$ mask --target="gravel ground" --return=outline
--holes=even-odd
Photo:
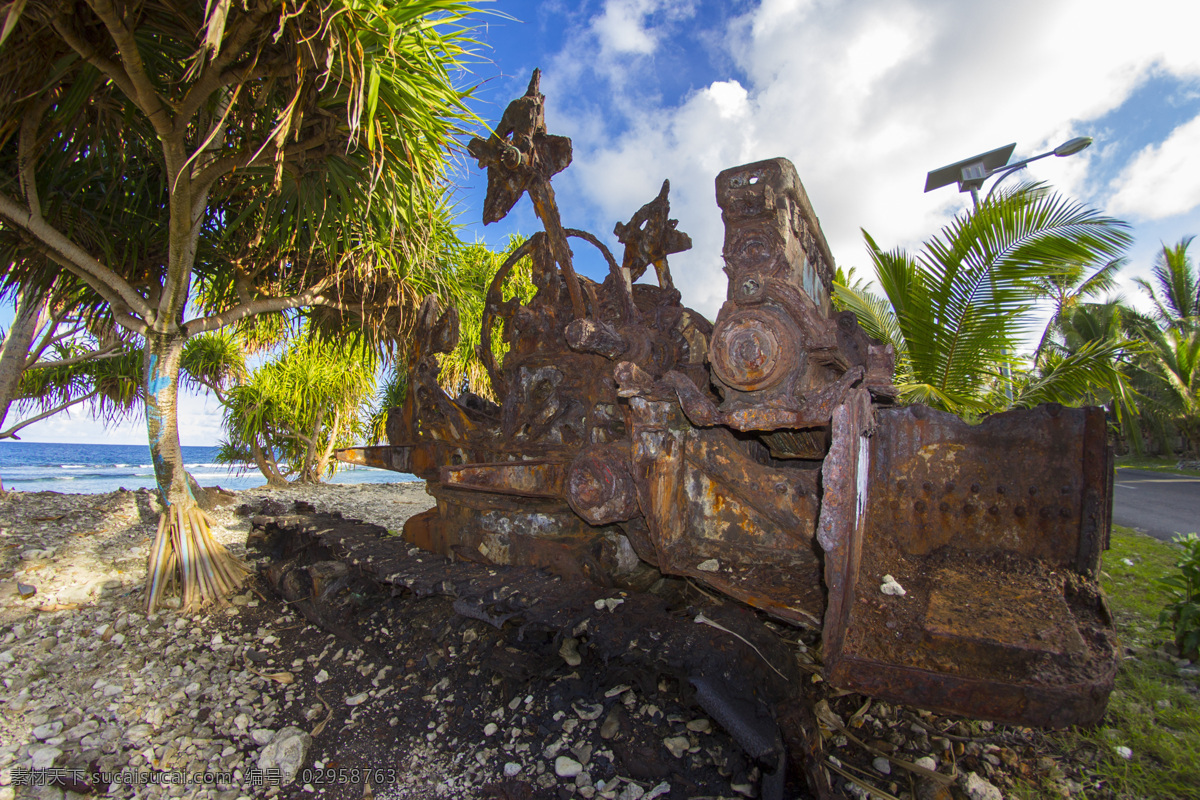
[[[181,615],[168,608],[147,617],[142,600],[146,553],[156,530],[158,503],[151,493],[121,491],[109,494],[7,493],[0,497],[0,709],[0,800],[20,796],[55,798],[78,796],[70,790],[80,771],[110,773],[111,796],[233,798],[278,795],[282,789],[265,785],[271,753],[301,748],[309,734],[284,724],[295,706],[297,686],[313,677],[306,661],[283,647],[283,637],[307,627],[280,602],[266,597],[252,582],[230,607],[202,616]],[[397,531],[408,517],[432,505],[422,483],[316,487],[241,492],[236,502],[303,498],[321,509],[362,517],[366,511],[379,523]],[[244,558],[249,522],[235,513],[232,494],[214,513],[214,537]],[[212,773],[207,784],[121,786],[121,780],[153,770]],[[23,769],[58,771],[41,775],[57,779],[60,786],[21,786]],[[254,768],[264,767],[264,785],[258,786]]]
[[[142,598],[146,554],[157,523],[157,501],[145,491],[94,495],[0,494],[0,797],[76,798],[85,796],[221,798],[277,797],[372,798],[567,798],[639,800],[757,796],[759,773],[732,740],[669,681],[579,667],[577,654],[546,657],[485,622],[456,614],[448,598],[413,599],[355,595],[359,607],[345,627],[315,626],[256,577],[228,608],[193,617],[167,608],[147,617]],[[1057,787],[1064,798],[1085,792],[1087,779],[1055,755],[1040,732],[942,716],[832,691],[818,713],[855,730],[870,752],[832,731],[828,744],[838,763],[898,798],[998,800],[1016,778]],[[408,517],[433,505],[422,484],[366,484],[242,491],[213,512],[216,538],[253,563],[259,553],[245,549],[251,523],[234,509],[244,503],[305,501],[316,508],[399,530]],[[957,776],[950,786],[924,784],[894,764],[901,759]],[[146,775],[198,776],[173,785],[147,784]],[[82,775],[106,774],[108,786],[73,783]],[[25,786],[29,773],[58,780],[51,786]],[[793,630],[798,660],[814,663]],[[859,787],[840,783],[847,796],[867,796]]]

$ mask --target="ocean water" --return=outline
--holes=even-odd
[[[148,445],[118,445],[21,442],[5,440],[0,442],[0,479],[5,489],[30,492],[49,491],[64,493],[107,493],[122,487],[126,489],[157,488]],[[217,447],[182,447],[187,469],[202,486],[219,486],[229,491],[264,486],[265,479],[254,465],[231,466],[215,463]],[[385,483],[417,480],[412,475],[342,464],[331,483]]]

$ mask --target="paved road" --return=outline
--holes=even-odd
[[[1114,523],[1132,527],[1165,541],[1170,541],[1175,533],[1200,532],[1200,478],[1153,471],[1130,469],[1117,469],[1114,496]]]

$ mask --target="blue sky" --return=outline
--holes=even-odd
[[[616,250],[612,227],[656,195],[663,178],[671,181],[672,214],[695,243],[692,251],[672,257],[672,271],[686,302],[712,318],[726,292],[720,257],[722,232],[712,181],[723,168],[781,155],[795,162],[839,265],[867,270],[860,228],[886,247],[916,245],[965,207],[970,198],[950,187],[923,195],[928,170],[1016,141],[1014,160],[1043,152],[1074,136],[1093,136],[1097,143],[1077,156],[1039,160],[1024,173],[1130,223],[1135,238],[1121,291],[1136,300],[1131,278],[1148,274],[1156,250],[1200,229],[1200,2],[1156,0],[1131,3],[1112,0],[736,0],[726,3],[613,0],[538,3],[500,0],[487,6],[510,17],[487,16],[477,38],[486,46],[464,82],[478,83],[475,108],[480,117],[494,123],[509,100],[523,93],[533,67],[542,68],[549,131],[574,141],[574,164],[554,180],[564,224],[593,231]],[[484,228],[479,222],[485,177],[464,157],[455,175],[465,237],[502,245],[510,232],[532,233],[539,227],[526,198],[505,221]],[[77,415],[26,428],[26,440],[137,443],[145,440],[140,421],[106,430]],[[183,444],[214,444],[219,436],[220,416],[216,402],[193,396],[180,405]],[[583,273],[599,275],[599,266],[578,248]]]

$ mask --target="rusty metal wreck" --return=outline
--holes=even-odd
[[[895,406],[892,349],[867,337],[853,314],[832,308],[833,258],[795,168],[781,158],[726,169],[715,180],[722,215],[728,295],[713,324],[681,303],[667,260],[692,244],[669,217],[668,187],[614,231],[625,250],[620,264],[596,236],[563,227],[549,179],[571,163],[571,140],[547,134],[537,71],[526,94],[509,105],[494,134],[468,146],[489,175],[484,222],[501,219],[526,192],[544,225],[501,267],[487,295],[480,349],[498,404],[467,392],[453,399],[439,386],[437,357],[458,342],[458,314],[427,297],[420,314],[407,402],[388,416],[388,445],[339,451],[339,460],[415,474],[426,480],[438,507],[408,522],[405,541],[460,561],[539,568],[599,587],[645,588],[660,574],[684,576],[786,623],[822,629],[824,677],[838,687],[930,709],[1029,725],[1057,727],[1098,721],[1114,683],[1117,650],[1110,617],[1095,578],[1110,529],[1112,462],[1102,410],[1053,406],[1005,412],[975,425],[921,405]],[[527,304],[502,298],[503,282],[519,258],[531,257],[536,296]],[[610,269],[602,283],[575,274],[569,239],[598,248]],[[491,344],[497,323],[509,351],[498,361]],[[880,591],[885,573],[904,589],[901,595]],[[653,266],[658,285],[637,282]]]

